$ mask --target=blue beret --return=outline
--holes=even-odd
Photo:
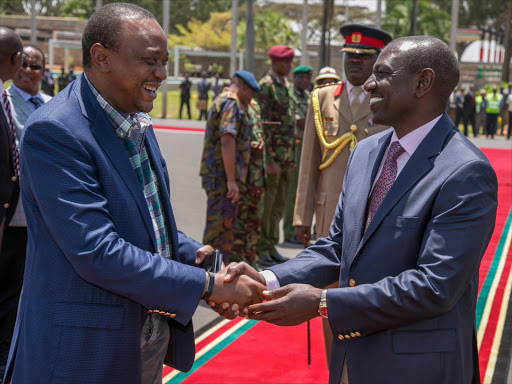
[[[253,74],[250,72],[242,70],[237,70],[234,75],[242,79],[249,87],[253,89],[256,93],[259,92],[260,88]]]

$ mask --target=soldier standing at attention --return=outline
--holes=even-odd
[[[234,238],[231,259],[231,261],[244,261],[259,270],[257,245],[261,235],[261,230],[263,210],[263,200],[265,189],[265,153],[263,131],[261,120],[261,108],[256,100],[252,99],[247,108],[248,116],[250,127],[250,142],[251,152],[245,186],[246,186],[246,192],[240,194],[240,198],[238,206],[238,210],[234,226]]]
[[[207,195],[207,204],[206,225],[203,239],[216,248],[222,251],[225,263],[230,261],[234,237],[233,232],[233,226],[236,216],[240,195],[244,193],[250,155],[250,129],[247,116],[247,106],[259,88],[256,80],[252,74],[246,71],[236,71],[230,87],[222,92],[214,101],[208,113],[200,172],[203,187]]]
[[[316,231],[319,237],[327,237],[342,188],[342,184],[350,153],[357,142],[389,127],[373,124],[370,108],[370,95],[365,92],[362,86],[372,73],[373,66],[381,49],[392,40],[391,35],[381,30],[363,25],[348,24],[341,27],[340,31],[345,39],[344,51],[344,65],[347,81],[317,87],[312,93],[310,105],[308,110],[304,135],[293,224],[295,226],[296,236],[305,246],[309,245],[313,213],[316,218]],[[329,362],[332,339],[332,334],[328,322],[324,320],[324,335],[327,358]],[[379,69],[386,76],[385,68]]]
[[[296,105],[295,115],[296,119],[295,132],[295,167],[291,173],[285,205],[283,224],[285,240],[294,244],[301,244],[301,242],[296,238],[293,225],[293,218],[295,203],[299,169],[306,116],[310,97],[310,93],[308,90],[311,85],[312,73],[312,67],[305,65],[301,65],[292,71],[293,74],[294,94]]]
[[[294,54],[293,50],[287,46],[274,46],[267,52],[272,64],[272,69],[258,82],[261,89],[256,98],[261,108],[261,116],[265,139],[266,157],[266,189],[264,199],[264,207],[262,219],[262,233],[258,246],[259,262],[260,266],[269,266],[288,260],[279,254],[275,247],[279,240],[279,224],[283,215],[287,190],[291,173],[295,163],[295,139],[294,135],[295,123],[295,110],[292,86],[286,78],[291,71]]]

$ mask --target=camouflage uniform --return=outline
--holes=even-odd
[[[299,169],[302,149],[302,143],[304,132],[304,128],[300,128],[296,123],[295,128],[295,161],[296,167],[291,173],[286,200],[283,222],[284,235],[285,239],[288,239],[295,236],[293,224],[293,218],[295,203]],[[294,88],[294,94],[296,103],[296,107],[295,111],[296,121],[301,120],[306,120],[306,118],[310,97],[310,93],[307,89],[302,93]]]
[[[251,148],[251,157],[249,162],[245,192],[240,195],[238,207],[238,213],[235,221],[234,230],[234,239],[231,258],[232,261],[244,261],[254,266],[258,259],[257,244],[261,234],[261,230],[263,210],[263,199],[265,188],[265,147],[261,150],[255,148]],[[248,117],[250,121],[251,128],[250,137],[251,142],[257,142],[263,139],[263,133],[260,116],[260,108],[256,100],[252,100],[248,107]]]
[[[295,138],[294,134],[295,120],[295,110],[293,92],[293,88],[286,79],[284,84],[280,81],[278,76],[271,70],[268,74],[261,79],[259,83],[261,89],[256,98],[261,107],[261,116],[266,148],[266,164],[275,163],[280,166],[281,170],[278,174],[266,176],[266,189],[264,199],[264,207],[262,220],[262,234],[258,246],[258,254],[260,258],[274,255],[277,251],[275,247],[279,240],[279,223],[283,215],[287,189],[291,172],[295,159]]]
[[[203,244],[209,244],[223,252],[225,262],[229,261],[233,242],[233,226],[237,213],[238,205],[226,197],[227,191],[227,183],[221,151],[221,135],[230,134],[234,136],[236,141],[235,170],[235,175],[240,194],[244,194],[250,155],[250,131],[246,115],[236,95],[228,90],[224,90],[215,100],[208,113],[200,172],[202,180],[202,186],[205,190],[207,195],[207,206],[206,225],[203,240]]]

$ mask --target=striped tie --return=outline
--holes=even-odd
[[[5,90],[2,96],[2,101],[8,122],[10,130],[12,142],[12,150],[16,177],[19,177],[19,154],[16,142],[16,134],[14,126],[10,103],[7,96],[7,92],[6,94]]]

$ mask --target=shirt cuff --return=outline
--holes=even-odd
[[[266,282],[266,286],[268,290],[272,291],[281,287],[279,281],[274,273],[270,270],[264,270],[260,272],[258,272],[262,275]]]

